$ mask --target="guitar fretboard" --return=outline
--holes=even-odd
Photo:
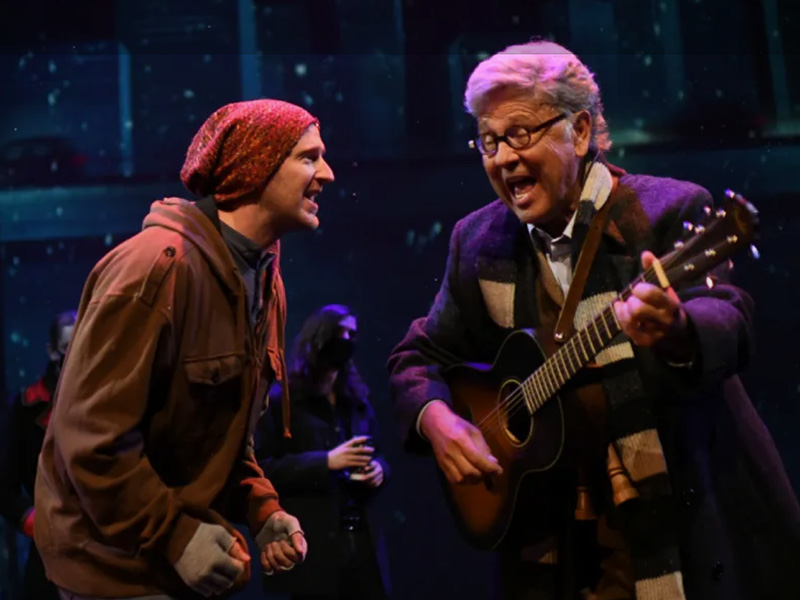
[[[536,411],[559,390],[581,369],[593,360],[596,355],[609,344],[622,330],[611,305],[600,312],[590,324],[572,337],[561,347],[538,369],[521,384],[526,403],[531,413]]]
[[[539,367],[535,372],[522,382],[521,387],[525,402],[531,414],[535,413],[546,401],[552,397],[581,369],[593,360],[622,330],[613,308],[614,302],[627,299],[631,295],[633,287],[641,282],[658,284],[658,277],[652,266],[629,285],[585,327],[574,335]]]

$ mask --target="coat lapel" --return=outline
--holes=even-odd
[[[640,253],[649,246],[650,219],[644,211],[634,191],[620,181],[609,199],[613,203],[609,220],[604,233],[603,240],[604,246],[610,257],[621,285],[627,285],[640,270]]]
[[[481,293],[490,316],[497,325],[505,329],[517,329],[523,327],[533,327],[538,321],[536,283],[539,273],[539,268],[532,243],[526,227],[518,219],[514,214],[498,201],[478,252],[476,265]]]

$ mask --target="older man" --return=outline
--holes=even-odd
[[[584,437],[567,441],[580,458],[529,477],[500,550],[499,595],[507,599],[569,598],[703,600],[789,597],[800,594],[800,579],[792,558],[800,553],[800,510],[768,433],[751,405],[736,375],[746,364],[752,348],[752,301],[743,291],[725,282],[727,270],[717,272],[718,284],[712,289],[693,284],[675,290],[642,283],[613,308],[623,332],[591,373],[601,397],[582,414]],[[461,361],[491,363],[508,334],[520,328],[553,329],[569,293],[579,253],[597,214],[607,207],[608,217],[573,319],[577,325],[591,317],[643,268],[672,247],[686,220],[694,221],[711,199],[705,190],[688,182],[629,174],[607,163],[602,153],[611,146],[598,88],[590,71],[577,57],[557,44],[537,41],[509,48],[481,62],[468,80],[464,103],[477,122],[476,148],[499,199],[459,221],[453,231],[444,280],[428,316],[415,321],[390,358],[391,383],[401,429],[409,450],[431,450],[451,485],[479,482],[502,473],[480,429],[453,412],[451,391],[442,376],[442,367]],[[605,464],[618,458],[632,491],[627,498],[614,499]]]
[[[49,575],[66,598],[177,598],[218,595],[247,580],[250,557],[228,518],[248,523],[261,551],[264,570],[287,569],[305,556],[306,544],[298,521],[280,508],[276,491],[260,470],[252,453],[252,434],[272,381],[284,378],[285,294],[279,266],[280,236],[292,230],[318,227],[317,196],[334,175],[326,162],[317,119],[301,108],[282,101],[259,100],[225,105],[210,116],[193,139],[180,177],[190,191],[204,198],[196,202],[171,197],[154,203],[141,232],[117,247],[96,264],[86,284],[41,457],[36,486],[35,538]]]

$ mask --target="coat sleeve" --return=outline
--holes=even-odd
[[[445,273],[442,284],[427,316],[413,321],[403,340],[393,349],[388,360],[391,395],[405,448],[410,451],[425,452],[429,446],[417,432],[417,418],[422,408],[431,400],[438,399],[450,403],[451,398],[449,390],[441,374],[441,367],[461,362],[460,357],[476,356],[468,335],[458,281],[459,271],[459,222],[451,237]]]
[[[743,290],[731,284],[731,270],[727,260],[708,274],[714,282],[710,289],[706,284],[706,274],[677,286],[676,291],[688,316],[697,350],[693,368],[695,383],[700,385],[720,381],[743,370],[748,364],[754,349],[754,333],[753,320],[754,304],[750,296]],[[684,222],[701,223],[705,220],[704,207],[713,205],[712,197],[704,188],[694,187],[695,191],[682,203],[676,219],[660,248],[662,252],[671,249],[672,244],[679,238]]]
[[[0,513],[11,526],[20,528],[27,513],[33,506],[32,499],[23,491],[23,477],[21,471],[24,463],[21,450],[25,446],[22,437],[27,428],[25,427],[21,396],[17,395],[14,399],[2,437],[2,456],[0,456],[0,503]]]
[[[279,502],[279,496],[271,480],[267,477],[259,464],[255,454],[254,444],[256,444],[252,435],[245,448],[243,456],[232,472],[230,481],[233,489],[233,498],[230,504],[232,514],[241,513],[241,507],[245,512],[244,517],[254,536],[258,534],[266,521],[273,513],[282,509]]]
[[[334,483],[327,461],[327,450],[318,450],[299,452],[292,452],[288,442],[282,435],[280,384],[276,384],[273,388],[269,409],[260,419],[256,439],[256,457],[261,468],[282,494],[292,494],[306,492],[320,492],[329,489]],[[292,429],[296,431],[296,411],[293,415]]]
[[[695,349],[690,369],[672,369],[674,374],[679,374],[683,370],[686,376],[680,378],[690,389],[710,383],[718,382],[745,369],[752,355],[754,342],[753,318],[754,306],[752,298],[743,290],[731,284],[731,269],[727,260],[708,273],[702,273],[697,277],[674,286],[689,320],[690,340]],[[658,236],[652,249],[657,256],[663,255],[672,249],[675,242],[685,236],[684,223],[702,223],[708,220],[704,212],[705,206],[713,206],[712,196],[704,189],[692,184],[691,190],[678,201],[673,203],[674,209],[665,213],[654,225],[654,231],[665,231],[662,236]],[[709,288],[706,282],[709,275],[713,281],[713,287]]]
[[[169,363],[172,328],[170,321],[163,311],[145,304],[140,298],[120,295],[106,295],[89,303],[80,318],[72,339],[68,358],[64,367],[49,429],[57,457],[79,500],[83,511],[108,544],[133,552],[162,552],[170,562],[175,562],[198,527],[199,521],[184,512],[175,491],[166,486],[149,461],[140,427],[145,414],[157,364]]]

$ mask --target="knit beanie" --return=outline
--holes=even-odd
[[[200,197],[213,195],[217,204],[232,202],[261,192],[309,126],[320,122],[301,107],[280,100],[262,99],[228,104],[215,111],[204,123],[194,137],[188,151],[181,172],[181,179],[187,190]]]

